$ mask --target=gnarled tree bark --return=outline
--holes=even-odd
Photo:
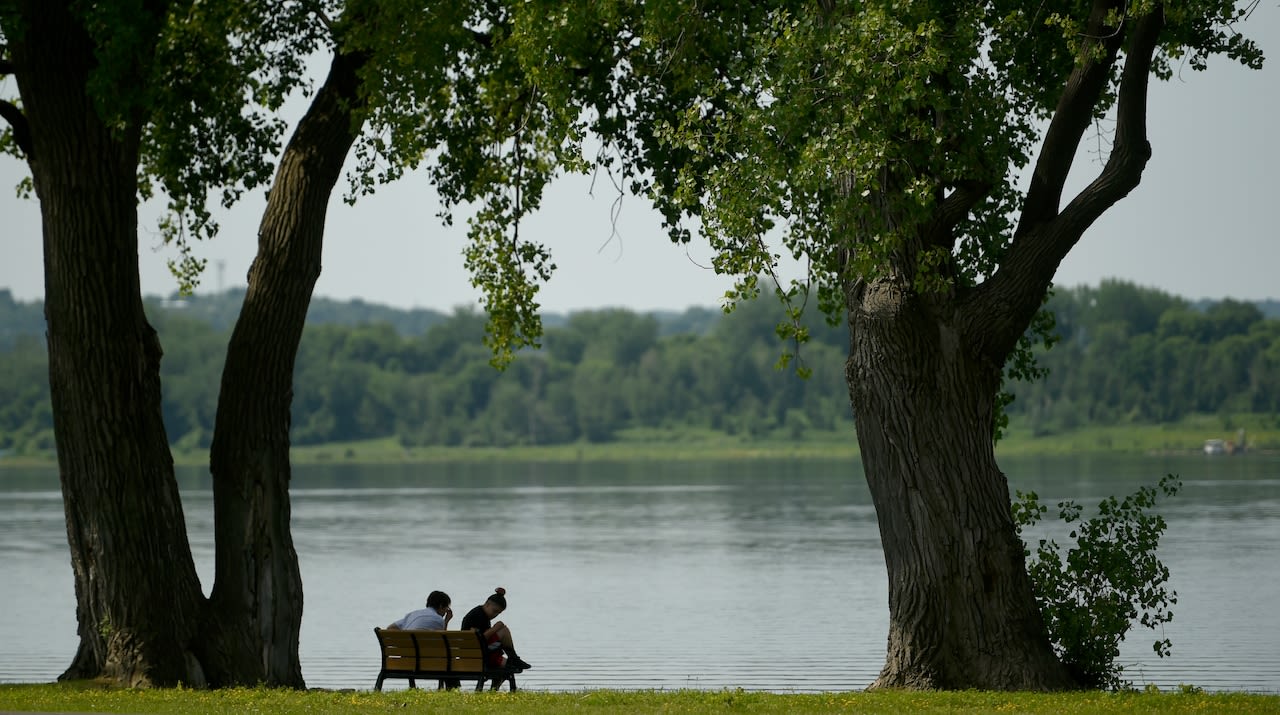
[[[289,435],[294,363],[314,285],[320,274],[324,227],[328,203],[348,152],[361,130],[354,113],[360,102],[358,72],[365,61],[362,55],[336,54],[326,80],[288,144],[280,162],[260,227],[258,252],[249,273],[247,294],[231,337],[223,373],[211,453],[214,494],[216,550],[215,579],[206,631],[210,645],[211,682],[220,685],[259,681],[272,685],[303,687],[298,648],[303,601],[302,581],[291,534]]]
[[[75,586],[80,646],[63,679],[104,676],[127,685],[201,684],[203,671],[189,649],[203,601],[191,556],[161,411],[159,340],[144,315],[137,262],[137,175],[140,122],[128,116],[122,126],[107,126],[86,89],[96,64],[93,43],[68,3],[51,1],[24,5],[21,32],[10,34],[12,58],[28,129],[25,149],[41,208],[45,266],[45,301],[51,394],[59,468]],[[163,14],[141,10],[140,21],[158,28]]]
[[[1050,647],[1025,567],[1022,547],[1012,523],[1006,479],[996,464],[991,436],[1001,369],[974,351],[971,342],[943,312],[898,283],[878,281],[855,293],[850,305],[851,327],[856,336],[846,368],[865,472],[877,514],[888,573],[890,618],[886,664],[874,687],[930,689],[1065,689],[1073,684]]]
[[[1137,186],[1150,153],[1145,130],[1147,88],[1152,56],[1165,20],[1161,6],[1118,29],[1105,23],[1121,11],[1120,2],[1098,0],[1093,7],[1089,35],[1095,45],[1068,79],[1047,133],[1015,235],[996,275],[974,288],[930,295],[917,294],[911,281],[916,266],[910,245],[897,257],[893,274],[851,286],[846,295],[852,346],[846,372],[867,479],[878,514],[889,579],[890,625],[886,663],[874,687],[945,689],[1055,690],[1080,686],[1054,655],[1026,572],[1023,549],[1013,526],[1007,482],[996,464],[992,436],[1002,369],[1038,308],[1062,259],[1098,217]],[[1059,204],[1071,164],[1122,48],[1126,52],[1117,98],[1117,129],[1111,155],[1096,179],[1061,210]],[[958,190],[941,207],[919,243],[950,248],[949,227],[961,213],[954,204],[975,200]]]

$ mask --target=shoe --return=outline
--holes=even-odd
[[[532,666],[518,657],[513,656],[508,658],[507,664],[507,668],[519,671],[530,669]]]

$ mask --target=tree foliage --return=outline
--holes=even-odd
[[[530,122],[510,151],[490,163],[499,180],[595,165],[656,202],[677,241],[690,241],[695,231],[711,243],[716,271],[742,277],[730,298],[755,296],[757,276],[773,274],[781,251],[807,260],[809,283],[824,310],[838,320],[847,283],[883,275],[905,257],[915,289],[930,293],[968,288],[996,274],[1016,233],[1032,230],[1038,202],[1058,203],[1061,186],[1027,187],[1023,178],[1041,142],[1042,163],[1072,161],[1044,141],[1065,83],[1093,63],[1099,96],[1082,115],[1057,118],[1077,133],[1115,113],[1124,62],[1099,61],[1135,50],[1118,44],[1130,34],[1098,35],[1093,28],[1153,26],[1151,73],[1164,79],[1184,64],[1199,70],[1217,53],[1256,68],[1263,60],[1259,49],[1236,29],[1250,8],[1219,0],[1177,4],[1060,2],[1034,5],[1002,1],[961,7],[943,3],[689,3],[676,0],[656,3],[522,3],[497,16],[493,41],[512,69],[494,76],[494,95],[519,99]],[[505,281],[543,277],[539,270],[479,274],[491,309],[532,294]],[[514,237],[511,253],[532,269],[544,264],[543,249]],[[457,110],[456,129],[493,105],[479,102]],[[506,332],[536,333],[536,325],[494,324],[500,345]],[[601,149],[572,161],[586,136],[597,136]],[[475,218],[498,227],[497,214]],[[506,206],[506,219],[524,209]],[[803,295],[783,287],[782,297]]]
[[[1132,685],[1124,679],[1119,648],[1135,622],[1154,631],[1174,618],[1170,607],[1177,603],[1176,593],[1166,587],[1170,572],[1155,553],[1167,525],[1160,513],[1153,512],[1159,497],[1173,497],[1182,485],[1172,473],[1161,480],[1157,488],[1144,487],[1121,500],[1109,496],[1100,503],[1095,517],[1082,521],[1082,508],[1071,499],[1058,503],[1059,518],[1073,529],[1068,536],[1075,544],[1064,550],[1052,539],[1039,539],[1037,549],[1025,548],[1037,597],[1056,651],[1086,687],[1118,689]],[[1038,524],[1048,508],[1040,503],[1036,494],[1017,492],[1013,515],[1020,534]],[[1168,655],[1172,645],[1168,638],[1158,638],[1152,648],[1160,658]]]

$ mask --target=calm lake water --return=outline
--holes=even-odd
[[[887,630],[886,579],[874,511],[858,465],[846,462],[762,461],[754,462],[302,467],[295,472],[293,529],[307,597],[300,642],[304,678],[311,687],[371,689],[380,659],[372,629],[419,607],[430,589],[449,592],[459,616],[501,585],[508,590],[509,609],[502,619],[512,628],[521,655],[536,666],[521,678],[530,690],[725,688],[776,691],[858,690],[873,682],[883,663]],[[1013,488],[1037,491],[1047,505],[1069,497],[1091,508],[1104,496],[1125,494],[1170,472],[1182,475],[1184,492],[1161,508],[1170,527],[1160,548],[1178,595],[1174,621],[1164,628],[1173,645],[1172,656],[1161,660],[1150,649],[1156,634],[1144,628],[1131,632],[1123,657],[1130,680],[1167,689],[1186,682],[1211,690],[1280,692],[1280,619],[1274,605],[1280,593],[1280,457],[1239,457],[1001,460]],[[0,471],[0,683],[56,679],[76,650],[73,583],[55,470]],[[207,480],[195,469],[180,473],[194,557],[207,593],[212,575],[212,509]],[[795,631],[811,631],[815,612],[827,622],[818,649]],[[1064,543],[1066,535],[1057,523],[1051,535]]]

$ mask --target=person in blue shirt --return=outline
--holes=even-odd
[[[447,630],[449,622],[453,615],[450,596],[441,591],[432,591],[428,596],[425,604],[425,608],[412,611],[388,626],[386,630]]]

